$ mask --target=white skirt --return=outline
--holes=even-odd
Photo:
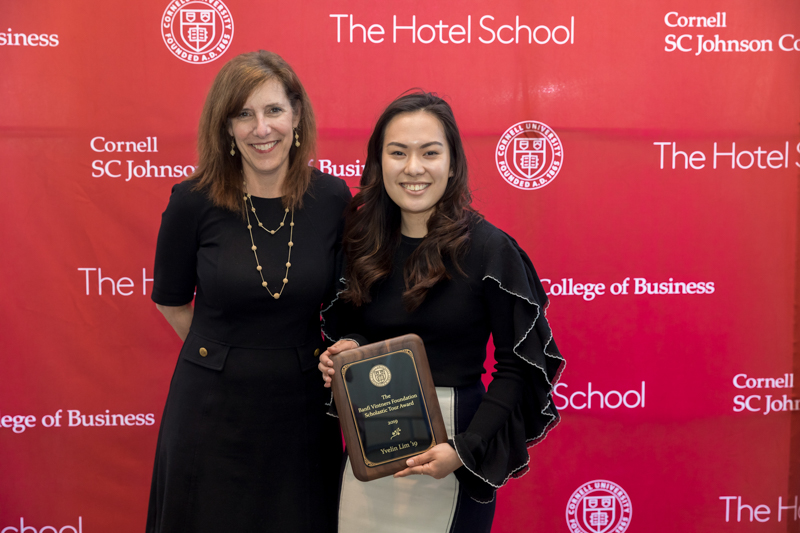
[[[361,482],[355,478],[348,458],[344,471],[340,498],[339,533],[415,533],[428,532],[445,533],[451,531],[458,502],[458,481],[453,473],[440,480],[427,476],[412,476],[401,478],[389,476],[368,482]],[[455,396],[453,388],[437,387],[436,391],[448,436],[454,435],[455,421]]]

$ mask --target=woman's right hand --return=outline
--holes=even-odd
[[[318,368],[322,374],[324,382],[324,387],[331,388],[332,378],[335,372],[333,366],[332,357],[345,351],[353,349],[359,346],[355,341],[347,339],[343,339],[336,342],[320,355],[319,360]]]

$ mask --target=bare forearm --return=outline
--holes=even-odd
[[[192,305],[188,304],[181,306],[165,306],[156,304],[157,309],[159,310],[178,335],[183,342],[186,339],[191,325],[194,309]]]

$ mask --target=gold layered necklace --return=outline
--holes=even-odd
[[[290,209],[285,207],[283,219],[277,228],[273,230],[267,229],[258,217],[256,210],[253,204],[252,197],[247,191],[245,182],[243,200],[245,204],[245,209],[247,217],[247,228],[249,232],[251,241],[251,250],[253,251],[256,263],[256,268],[262,280],[262,285],[274,299],[279,299],[283,292],[288,281],[288,273],[291,266],[291,254],[293,246],[294,208],[291,209],[291,215],[289,226],[288,256],[285,264],[286,270],[282,282],[282,286],[279,292],[271,292],[263,274],[263,270],[258,257],[257,248],[253,236],[253,226],[251,223],[250,212],[252,212],[256,220],[257,226],[271,235],[273,235],[285,226],[286,219],[290,211]]]

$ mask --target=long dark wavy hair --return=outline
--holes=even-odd
[[[402,301],[409,312],[417,308],[424,300],[429,290],[439,282],[451,278],[443,259],[449,258],[454,268],[463,275],[458,261],[469,245],[470,220],[477,214],[470,205],[472,199],[468,184],[467,162],[457,124],[450,105],[435,94],[416,90],[398,98],[387,107],[379,118],[368,143],[367,157],[358,192],[349,207],[346,220],[343,247],[348,260],[345,274],[348,280],[347,289],[339,296],[357,306],[370,302],[370,289],[377,282],[387,277],[392,269],[393,259],[400,243],[401,211],[386,192],[383,181],[382,159],[385,131],[389,123],[398,115],[421,112],[429,113],[438,119],[443,127],[448,145],[452,175],[449,179],[444,193],[427,222],[427,234],[404,266],[405,289]]]

